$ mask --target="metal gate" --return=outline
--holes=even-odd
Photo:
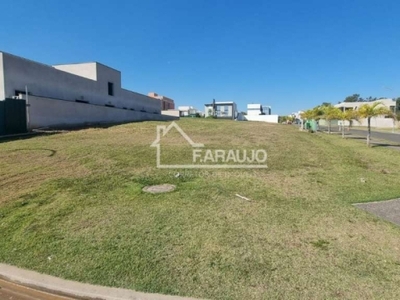
[[[0,102],[0,136],[3,135],[19,134],[27,132],[27,123],[26,104],[26,100],[14,99],[7,99]]]

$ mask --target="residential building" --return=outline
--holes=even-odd
[[[382,99],[374,101],[366,102],[342,102],[338,104],[334,105],[334,106],[343,110],[358,110],[360,106],[366,104],[370,105],[376,102],[380,102],[380,103],[394,112],[399,110],[399,108],[396,108],[396,101],[392,99],[386,98],[387,99]]]
[[[179,106],[178,109],[180,113],[180,116],[183,117],[194,116],[199,113],[200,113],[195,107],[191,106]]]
[[[205,104],[205,112],[204,110],[205,117],[211,116],[214,114],[216,118],[227,119],[236,119],[238,115],[237,106],[235,102],[231,101],[227,101],[223,102],[217,102],[209,104]]]
[[[361,106],[366,104],[370,105],[374,103],[379,102],[384,106],[391,110],[391,111],[395,113],[400,112],[400,108],[396,106],[396,101],[387,98],[385,99],[380,99],[375,101],[365,102],[344,102],[334,105],[336,107],[342,110],[358,110]],[[381,128],[392,128],[396,125],[396,121],[388,116],[379,116],[371,119],[371,126]],[[361,119],[359,120],[354,120],[352,125],[358,126],[367,127],[368,123],[366,119]],[[340,125],[348,126],[350,122],[346,121],[341,121],[337,121],[337,125],[342,126]],[[320,122],[321,126],[325,124],[324,122]]]
[[[248,121],[259,121],[273,123],[278,123],[278,120],[279,116],[277,115],[271,115],[271,106],[264,106],[260,104],[248,104],[247,107],[247,115],[244,116],[244,119]]]
[[[271,115],[271,106],[264,106],[260,104],[248,104],[247,107],[247,115]]]
[[[76,125],[98,123],[114,123],[144,120],[168,120],[176,118],[162,115],[160,100],[121,88],[121,72],[97,62],[58,65],[50,66],[0,51],[0,100],[11,98],[26,99],[29,103],[27,111],[30,128],[50,126]]]
[[[175,108],[174,100],[165,96],[159,95],[157,93],[151,92],[147,94],[149,95],[148,96],[153,98],[158,99],[161,101],[161,110],[174,110]]]

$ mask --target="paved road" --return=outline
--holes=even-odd
[[[400,145],[400,134],[398,133],[383,132],[377,131],[373,131],[372,129],[371,133],[371,137],[372,141],[377,140],[384,140],[389,141],[395,143],[399,143]],[[347,127],[345,132],[346,136],[357,136],[366,137],[367,135],[367,130],[359,129],[350,129],[350,131],[347,131]],[[330,130],[333,132],[339,132],[339,127],[334,127]],[[327,130],[327,128],[321,126],[320,130]]]
[[[380,202],[375,202],[356,204],[354,205],[373,214],[379,217],[394,223],[398,225],[400,225],[400,199],[394,199],[396,200],[392,200]]]
[[[3,300],[73,300],[73,298],[59,296],[29,288],[13,283],[0,279],[0,299]]]
[[[384,132],[373,131],[372,130],[371,135],[372,140],[375,139],[385,140],[397,143],[400,143],[400,134],[396,133]],[[365,130],[351,129],[350,132],[351,135],[364,136],[366,137],[367,135],[367,130]]]

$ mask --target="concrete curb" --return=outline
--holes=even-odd
[[[58,295],[81,299],[112,300],[195,300],[194,298],[190,298],[137,292],[132,290],[99,286],[76,282],[38,273],[37,272],[20,269],[16,267],[4,264],[0,264],[0,278],[34,289],[51,293]]]

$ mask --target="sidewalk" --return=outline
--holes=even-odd
[[[17,268],[6,264],[0,264],[0,299],[27,300],[69,300],[73,299],[100,300],[196,300],[193,298],[188,298],[175,296],[171,296],[138,292],[126,289],[104,287],[60,279],[55,277]]]

